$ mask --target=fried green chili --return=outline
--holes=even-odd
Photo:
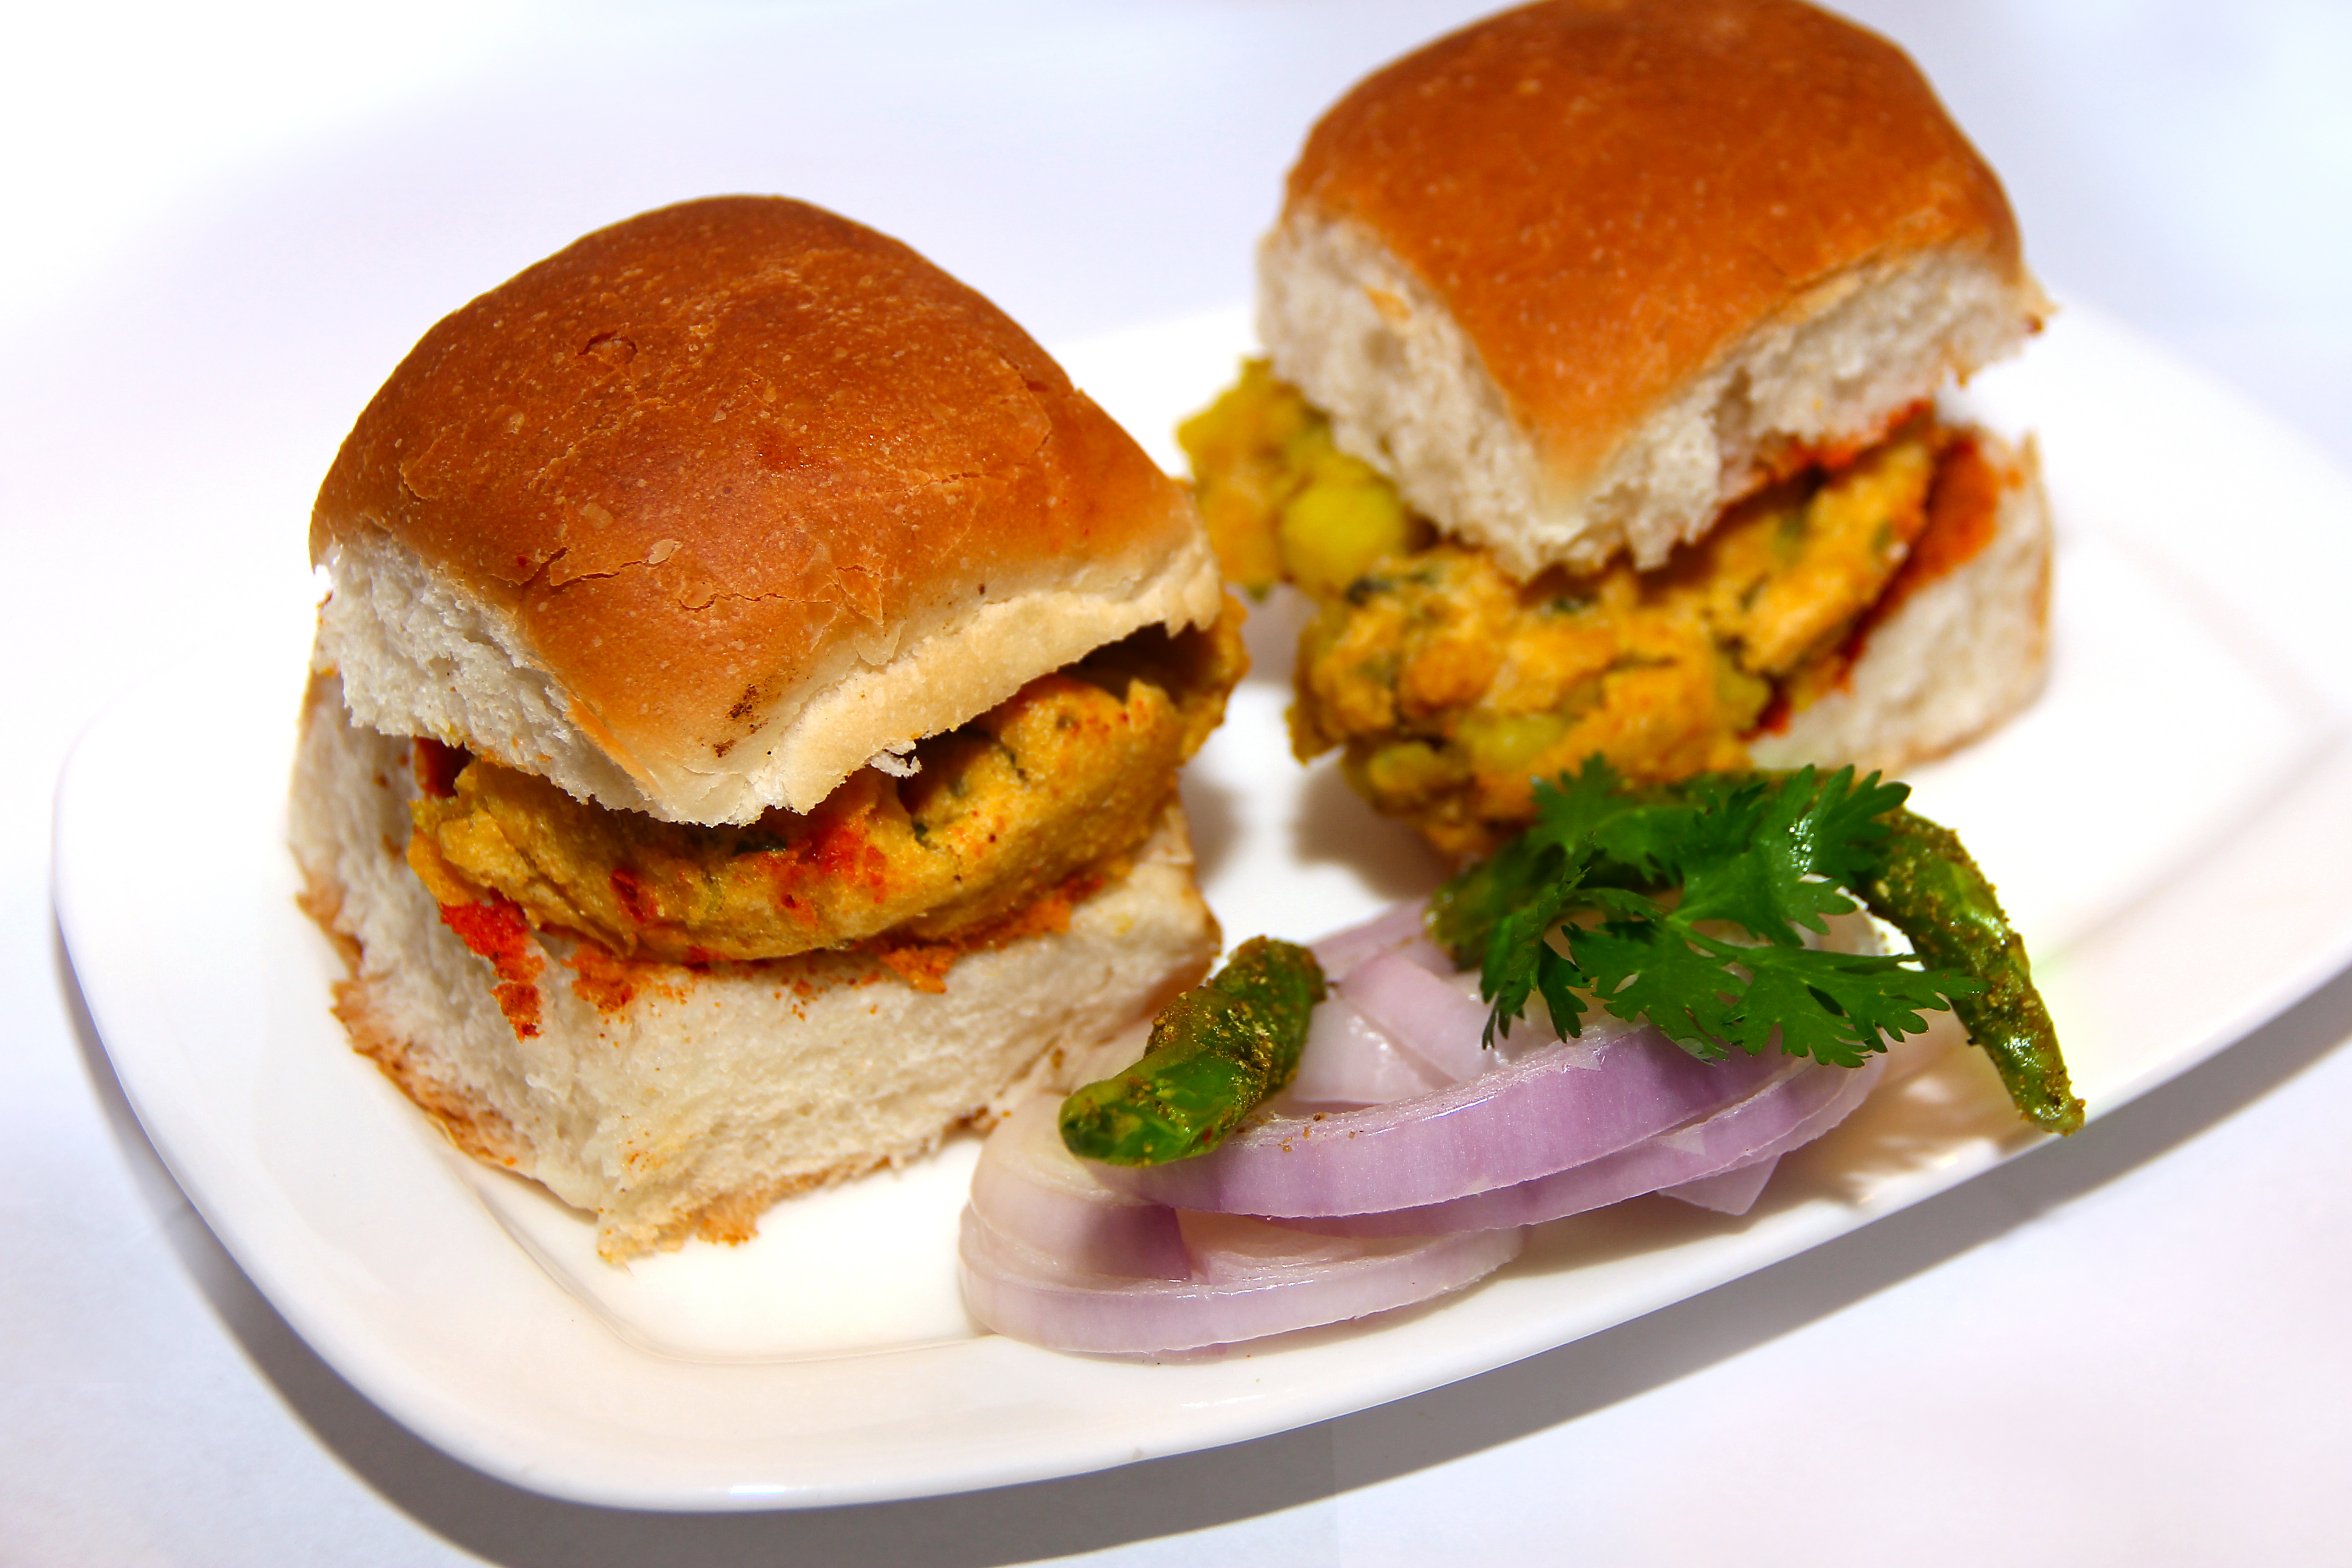
[[[1228,963],[1204,984],[1180,995],[1154,1022],[1144,1057],[1113,1077],[1084,1086],[1065,1100],[1058,1120],[1064,1144],[1078,1156],[1117,1165],[1151,1165],[1211,1150],[1261,1102],[1288,1083],[1296,1070],[1313,1008],[1326,995],[1323,974],[1312,953],[1302,946],[1257,937],[1239,946]]]
[[[1904,933],[1924,963],[1962,972],[1982,983],[1980,992],[1952,999],[1954,1009],[1973,1040],[1991,1058],[2015,1106],[2029,1120],[2048,1131],[2070,1134],[2083,1124],[2083,1105],[2073,1094],[2051,1019],[2033,982],[2023,942],[2009,924],[1992,887],[1954,832],[1899,808],[1884,816],[1889,835],[1880,865],[1853,889],[1874,913]]]

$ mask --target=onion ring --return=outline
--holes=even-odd
[[[1373,1105],[1415,1097],[1443,1086],[1444,1080],[1415,1057],[1401,1049],[1341,995],[1331,995],[1315,1007],[1296,1074],[1284,1093],[1287,1101],[1311,1105]]]
[[[1181,1226],[1196,1263],[1196,1278],[1173,1281],[1081,1273],[995,1230],[967,1207],[963,1219],[958,1256],[964,1297],[975,1317],[995,1331],[1055,1350],[1147,1356],[1194,1350],[1352,1320],[1414,1304],[1473,1284],[1517,1254],[1522,1237],[1512,1229],[1433,1238],[1372,1240],[1318,1236],[1236,1216],[1185,1215]]]
[[[1414,1099],[1321,1115],[1280,1115],[1243,1127],[1210,1153],[1164,1165],[1100,1170],[1105,1181],[1172,1207],[1283,1218],[1329,1217],[1418,1208],[1526,1182],[1615,1153],[1743,1099],[1782,1068],[1782,1058],[1738,1055],[1712,1063],[1693,1058],[1652,1029],[1601,1016],[1589,1022],[1581,1039],[1545,1045],[1468,1081]]]
[[[987,1138],[972,1179],[968,1206],[996,1231],[1019,1239],[1074,1271],[1146,1278],[1189,1280],[1194,1270],[1172,1209],[1101,1184],[1088,1164],[1067,1151],[1059,1134],[1057,1098],[1030,1098],[1014,1109]]]
[[[1549,1175],[1436,1204],[1306,1221],[1317,1230],[1352,1236],[1401,1236],[1451,1233],[1463,1229],[1513,1228],[1566,1217],[1673,1186],[1716,1176],[1766,1158],[1774,1158],[1827,1132],[1867,1098],[1883,1068],[1884,1057],[1874,1057],[1860,1068],[1829,1067],[1796,1058],[1763,1058],[1779,1070],[1748,1095],[1713,1114],[1598,1159],[1567,1167]]]
[[[1779,1154],[1773,1153],[1708,1177],[1658,1189],[1659,1195],[1729,1217],[1743,1217],[1752,1207],[1777,1167]]]

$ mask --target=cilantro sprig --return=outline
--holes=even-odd
[[[1618,1018],[1647,1022],[1703,1060],[1771,1048],[1833,1065],[1856,1066],[1894,1037],[1924,1031],[1925,1014],[1978,998],[1986,983],[1958,967],[1929,967],[1913,957],[1852,954],[1805,946],[1804,935],[1859,907],[1848,889],[1866,889],[1885,867],[1893,818],[1903,818],[1908,786],[1853,772],[1707,773],[1671,786],[1630,788],[1603,759],[1593,758],[1580,771],[1536,786],[1536,820],[1521,837],[1446,884],[1430,907],[1431,934],[1462,963],[1480,965],[1482,994],[1491,1004],[1486,1043],[1506,1035],[1539,994],[1562,1036],[1579,1035],[1589,999]]]

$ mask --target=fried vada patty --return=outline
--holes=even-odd
[[[689,962],[780,958],[891,934],[928,941],[954,939],[1008,918],[1075,875],[1116,864],[1150,833],[1175,787],[1175,770],[1217,726],[1229,691],[1247,667],[1233,603],[1213,626],[1175,634],[1148,629],[1034,681],[971,723],[923,741],[912,754],[919,767],[903,779],[865,768],[806,815],[772,810],[747,828],[687,826],[581,801],[541,778],[420,742],[408,863],[443,906],[511,899],[536,926],[589,939],[622,956]]]
[[[1301,637],[1291,729],[1301,761],[1338,747],[1351,782],[1383,811],[1405,818],[1449,854],[1483,854],[1532,816],[1532,783],[1600,754],[1631,778],[1662,780],[1745,763],[1750,737],[1837,684],[1858,652],[1858,641],[1937,514],[1990,505],[1990,488],[1953,481],[1976,461],[1973,439],[1918,410],[1861,452],[1789,453],[1779,479],[1733,507],[1708,534],[1648,572],[1623,562],[1582,575],[1556,568],[1520,582],[1480,549],[1442,542],[1370,465],[1337,450],[1321,412],[1255,361],[1237,386],[1182,430],[1202,508],[1230,576],[1254,590],[1288,579],[1314,599],[1317,613]]]

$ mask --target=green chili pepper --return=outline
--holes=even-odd
[[[1084,1086],[1064,1102],[1058,1121],[1065,1146],[1081,1157],[1118,1165],[1154,1165],[1203,1153],[1213,1148],[1260,1103],[1295,1075],[1313,1007],[1326,995],[1322,970],[1306,947],[1257,937],[1241,945],[1223,969],[1164,1008],[1152,1027],[1146,1054],[1114,1077]]]
[[[2048,1132],[2071,1133],[2083,1124],[2083,1104],[2073,1095],[2052,1022],[2033,981],[2023,941],[2011,928],[1990,884],[1951,830],[1899,808],[1883,817],[1890,834],[1880,865],[1855,890],[1873,912],[1904,932],[1924,963],[1965,973],[1983,986],[1972,996],[1952,998],[1954,1009],[1972,1038],[1991,1058],[2017,1110]]]

